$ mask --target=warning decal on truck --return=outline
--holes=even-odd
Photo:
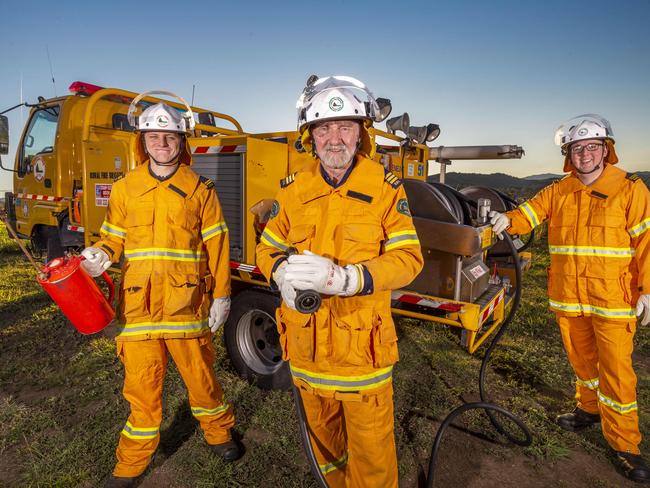
[[[107,207],[109,198],[111,192],[112,184],[95,184],[95,205],[98,207]]]

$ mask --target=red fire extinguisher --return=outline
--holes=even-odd
[[[109,296],[105,297],[97,283],[81,266],[81,262],[85,259],[81,256],[55,258],[42,267],[37,277],[39,283],[78,331],[84,334],[90,334],[98,332],[105,328],[116,316],[111,304],[114,297],[114,285],[107,272],[102,273],[102,277],[108,286]]]

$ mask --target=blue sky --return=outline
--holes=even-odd
[[[400,2],[335,0],[316,2],[165,2],[17,2],[0,0],[0,111],[20,102],[21,75],[24,99],[33,103],[39,94],[48,98],[55,95],[47,55],[49,49],[58,95],[64,94],[72,81],[79,80],[136,91],[166,89],[189,99],[196,84],[195,104],[235,116],[248,132],[295,129],[295,102],[309,74],[346,74],[362,79],[376,95],[392,99],[394,116],[407,110],[413,125],[437,122],[443,130],[435,145],[519,144],[527,151],[523,160],[453,163],[449,171],[502,172],[518,176],[561,171],[561,156],[553,141],[554,130],[566,119],[585,112],[601,113],[612,122],[622,167],[628,171],[650,170],[650,33],[650,1],[441,2],[435,1]],[[22,128],[20,109],[10,113],[11,152],[2,161],[13,165],[16,143]],[[0,171],[0,190],[11,189],[11,173]]]

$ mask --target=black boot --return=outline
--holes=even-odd
[[[142,476],[134,477],[118,477],[111,475],[105,482],[103,486],[105,488],[133,488],[137,486],[141,480]]]
[[[563,429],[569,431],[578,431],[583,429],[600,423],[600,415],[588,413],[576,407],[573,412],[563,414],[556,417],[556,423]]]
[[[225,443],[214,445],[208,445],[213,454],[217,455],[225,462],[233,462],[241,458],[243,454],[243,450],[240,445],[237,441],[233,439]]]
[[[641,455],[617,451],[615,461],[617,466],[622,469],[625,476],[629,479],[636,482],[650,482],[650,469]]]

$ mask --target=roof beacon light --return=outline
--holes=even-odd
[[[79,81],[74,81],[69,87],[69,91],[74,94],[85,96],[89,96],[102,89],[103,87],[83,82]]]

